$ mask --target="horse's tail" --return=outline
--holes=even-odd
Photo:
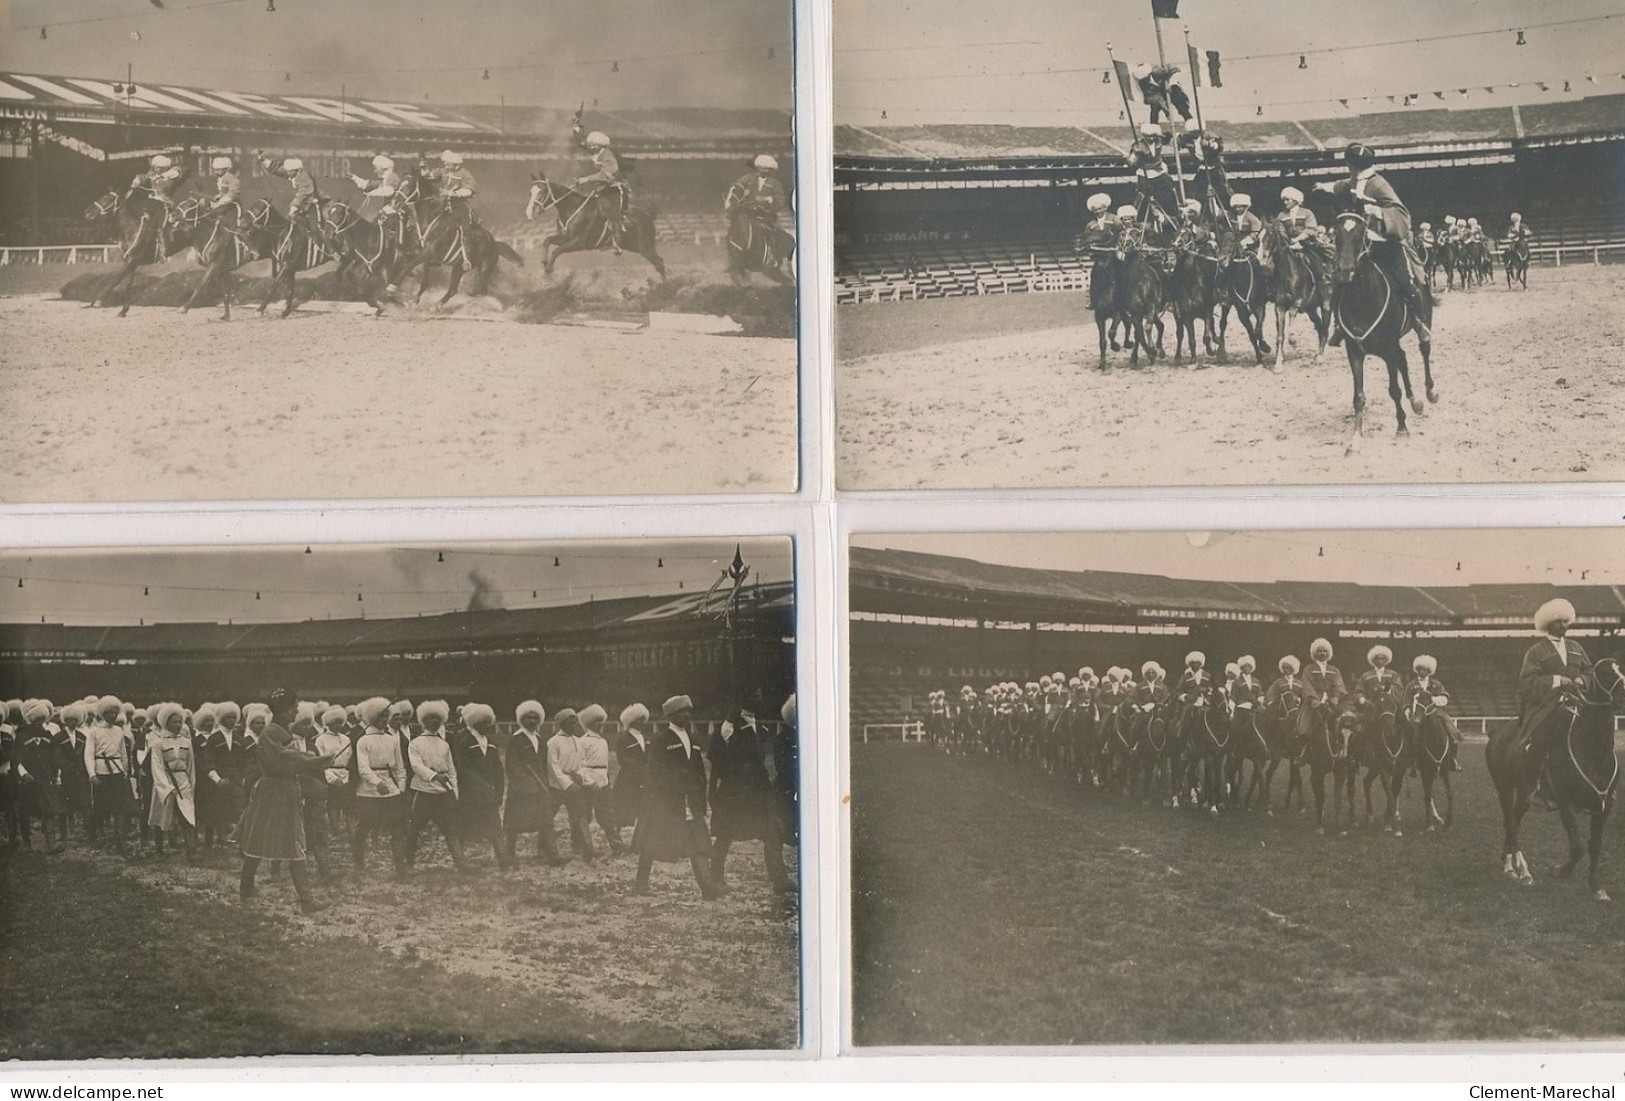
[[[525,264],[524,259],[513,247],[502,241],[493,238],[495,250],[500,257],[510,260],[522,268]]]

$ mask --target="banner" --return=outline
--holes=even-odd
[[[1179,0],[1152,0],[1154,18],[1165,19],[1175,19],[1179,18],[1177,9]]]
[[[1114,59],[1113,64],[1124,98],[1132,102],[1136,100],[1135,83],[1131,78],[1127,62]]]
[[[1202,86],[1202,80],[1201,63],[1197,49],[1187,41],[1188,68],[1193,88],[1198,88]]]

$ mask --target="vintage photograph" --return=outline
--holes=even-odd
[[[802,1046],[796,608],[791,539],[703,540],[13,552],[0,560],[0,1013],[0,1060],[164,1059],[295,1054],[403,1055],[789,1049]]]
[[[850,1039],[856,1046],[1294,1044],[1597,1040],[1620,1037],[1618,935],[1618,751],[1625,713],[1625,531],[1610,529],[853,535],[849,545]]]
[[[1625,15],[1612,0],[1338,4],[1320,0],[1285,7],[1226,0],[1022,0],[994,7],[962,0],[833,0],[835,308],[838,486],[851,490],[1207,485],[1609,481],[1625,477],[1625,450],[1610,380],[1625,333]]]
[[[0,501],[40,501],[578,495],[794,491],[799,477],[793,6],[790,0],[486,0],[458,5],[392,0],[13,0],[0,42],[0,401],[10,414],[0,438]]]

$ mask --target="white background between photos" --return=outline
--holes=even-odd
[[[842,495],[833,492],[832,128],[829,9],[826,0],[796,0],[801,268],[802,487],[796,494],[770,497],[618,498],[561,501],[491,500],[251,504],[0,506],[0,545],[13,549],[82,546],[287,544],[770,536],[794,537],[806,812],[817,824],[803,833],[804,1052],[778,1057],[719,1053],[661,1056],[391,1060],[275,1059],[207,1063],[0,1065],[0,1085],[114,1082],[160,1081],[181,1086],[165,1098],[204,1094],[180,1084],[223,1080],[302,1083],[316,1095],[368,1096],[341,1079],[394,1079],[393,1098],[453,1080],[492,1084],[587,1077],[637,1086],[645,1079],[799,1082],[972,1081],[1016,1076],[1035,1081],[1089,1080],[1143,1097],[1137,1082],[1189,1082],[1249,1082],[1434,1082],[1428,1095],[1468,1098],[1467,1082],[1510,1085],[1556,1081],[1621,1082],[1625,1059],[1602,1045],[1466,1045],[1348,1050],[1303,1047],[1268,1049],[1103,1049],[1062,1054],[1027,1052],[1018,1060],[984,1051],[840,1056],[844,1052],[848,929],[845,691],[846,539],[849,533],[1088,530],[1214,530],[1315,528],[1607,526],[1625,524],[1625,485],[1290,488]],[[1417,442],[1405,451],[1406,476],[1426,476],[1427,454]]]

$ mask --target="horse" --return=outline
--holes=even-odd
[[[443,306],[459,290],[464,271],[475,273],[475,294],[484,294],[500,260],[506,258],[523,267],[523,258],[510,246],[496,239],[485,227],[471,220],[465,223],[456,217],[449,201],[433,196],[409,201],[419,239],[419,246],[404,263],[401,274],[422,270],[414,302],[420,301],[429,282],[427,270],[431,267],[447,267],[449,275],[447,287],[436,305]],[[429,207],[430,211],[425,218],[423,207]]]
[[[1278,371],[1284,364],[1288,327],[1294,314],[1301,311],[1309,317],[1314,326],[1319,343],[1312,361],[1318,363],[1324,354],[1330,327],[1330,282],[1324,278],[1324,259],[1301,247],[1295,248],[1284,226],[1279,222],[1271,222],[1265,227],[1258,244],[1258,258],[1268,279],[1269,296],[1275,308],[1277,338],[1273,370]]]
[[[1451,770],[1455,753],[1452,739],[1442,711],[1426,692],[1417,692],[1402,714],[1411,728],[1415,760],[1422,785],[1426,830],[1430,832],[1438,826],[1449,826],[1453,820],[1453,797]],[[1434,783],[1443,779],[1447,810],[1443,816],[1438,814],[1434,797]]]
[[[1354,825],[1356,763],[1349,753],[1343,739],[1344,728],[1353,717],[1332,715],[1326,704],[1309,704],[1306,754],[1315,801],[1316,833],[1324,834],[1325,778],[1330,775],[1333,781],[1334,828],[1346,834],[1348,826]],[[1347,798],[1348,820],[1344,825],[1343,810],[1345,793]]]
[[[1124,795],[1131,794],[1135,752],[1135,739],[1131,715],[1124,714],[1124,709],[1132,706],[1126,696],[1115,701],[1109,701],[1103,705],[1100,726],[1100,760],[1103,764],[1100,773],[1102,784]]]
[[[609,220],[592,195],[555,183],[541,173],[532,174],[530,194],[525,211],[526,220],[533,220],[545,212],[553,211],[557,222],[556,231],[543,240],[544,270],[551,275],[558,256],[568,252],[611,249],[615,244]],[[652,265],[662,280],[666,278],[665,262],[658,253],[653,215],[643,208],[631,206],[625,212],[622,241],[629,250],[642,256]]]
[[[1509,244],[1503,254],[1507,289],[1511,291],[1515,279],[1522,289],[1527,290],[1527,276],[1530,263],[1530,250],[1526,240],[1516,239]]]
[[[1122,310],[1122,262],[1116,250],[1111,248],[1095,247],[1091,250],[1094,258],[1089,286],[1090,305],[1097,327],[1099,346],[1099,370],[1108,370],[1107,353],[1109,341],[1113,351],[1118,350],[1115,340],[1109,340],[1108,328],[1115,324]]]
[[[1228,780],[1233,805],[1242,810],[1251,810],[1258,795],[1262,794],[1262,805],[1269,811],[1269,788],[1265,782],[1266,770],[1272,771],[1277,759],[1268,728],[1271,724],[1267,716],[1261,724],[1259,708],[1255,706],[1237,706],[1231,716],[1229,725],[1232,736]],[[1243,770],[1249,762],[1252,766],[1250,781],[1243,787]]]
[[[366,220],[342,202],[331,202],[322,208],[321,220],[328,239],[339,254],[339,272],[361,269],[360,289],[377,317],[383,316],[383,307],[378,290],[394,286],[398,282],[401,260],[395,240],[387,227]]]
[[[1269,299],[1269,282],[1255,254],[1246,253],[1224,264],[1219,274],[1219,305],[1218,355],[1221,361],[1227,358],[1226,338],[1229,316],[1232,308],[1244,327],[1255,354],[1255,361],[1261,365],[1271,349],[1263,333],[1264,310]]]
[[[1116,253],[1122,263],[1119,301],[1132,344],[1131,366],[1139,367],[1140,351],[1144,349],[1149,364],[1165,355],[1163,349],[1164,325],[1161,316],[1166,304],[1167,285],[1163,271],[1149,259],[1141,242],[1131,236]],[[1155,343],[1150,343],[1149,334],[1155,331]]]
[[[1542,753],[1531,752],[1537,739],[1523,739],[1522,732],[1512,728],[1492,734],[1485,755],[1502,810],[1504,834],[1502,873],[1528,886],[1534,882],[1519,843],[1518,831],[1541,772],[1545,772],[1569,842],[1568,859],[1554,871],[1561,879],[1571,876],[1582,856],[1589,855],[1588,888],[1596,901],[1611,901],[1600,881],[1599,872],[1606,823],[1614,802],[1619,776],[1619,763],[1615,753],[1614,713],[1625,706],[1625,675],[1616,659],[1599,660],[1590,674],[1580,678],[1563,694],[1546,730]],[[1582,844],[1577,818],[1582,812],[1590,816],[1589,844]]]
[[[167,235],[163,232],[169,209],[147,189],[133,186],[125,192],[109,191],[84,210],[83,215],[86,221],[97,222],[110,218],[117,219],[123,265],[88,305],[94,308],[103,305],[122,284],[127,291],[117,317],[126,317],[132,301],[135,277],[141,267],[163,262],[190,243],[184,235]]]
[[[1301,731],[1304,699],[1300,681],[1295,681],[1276,696],[1273,704],[1262,713],[1260,727],[1270,744],[1270,759],[1263,783],[1266,813],[1273,816],[1270,799],[1274,775],[1281,764],[1286,763],[1288,770],[1288,786],[1281,808],[1283,812],[1290,811],[1294,791],[1298,796],[1300,813],[1306,812],[1305,795],[1299,763],[1306,750],[1306,740]]]
[[[284,319],[291,315],[295,307],[296,293],[296,276],[300,271],[315,267],[333,258],[325,242],[301,219],[291,219],[281,213],[267,199],[259,199],[249,206],[244,228],[251,232],[260,230],[269,244],[272,263],[272,278],[257,312],[264,314],[272,300],[280,295],[285,297],[285,306],[281,315]]]
[[[1231,748],[1231,728],[1226,716],[1217,704],[1216,692],[1210,683],[1198,689],[1196,697],[1185,709],[1181,716],[1178,741],[1188,754],[1191,770],[1200,772],[1198,784],[1189,789],[1192,806],[1200,805],[1216,816],[1226,796],[1227,766]]]
[[[1384,829],[1397,837],[1402,835],[1398,808],[1405,777],[1413,762],[1414,752],[1409,725],[1399,721],[1400,703],[1397,690],[1384,690],[1373,698],[1367,699],[1359,714],[1359,726],[1353,747],[1356,762],[1366,768],[1366,774],[1363,787],[1365,800],[1365,822],[1369,825],[1373,816],[1372,789],[1376,780],[1381,780],[1386,798],[1386,807],[1383,817]]]
[[[189,198],[177,204],[172,212],[172,226],[193,242],[194,255],[205,273],[179,311],[184,315],[199,302],[208,288],[218,280],[221,286],[222,320],[230,321],[234,287],[230,274],[247,264],[271,255],[275,245],[270,234],[259,230],[242,231],[239,218],[223,213],[216,215],[203,199]],[[200,244],[196,243],[203,221],[209,221],[209,234]]]
[[[729,277],[737,285],[745,285],[749,272],[760,272],[781,285],[795,285],[795,278],[784,271],[784,265],[793,264],[796,247],[796,237],[759,216],[748,204],[738,204],[731,211],[726,244]]]
[[[1363,439],[1366,402],[1364,386],[1364,361],[1369,354],[1383,359],[1389,372],[1389,393],[1396,408],[1398,436],[1409,436],[1403,399],[1409,398],[1414,414],[1421,416],[1424,407],[1411,391],[1408,360],[1400,342],[1403,336],[1413,331],[1418,320],[1430,326],[1432,312],[1424,292],[1423,316],[1419,318],[1393,285],[1392,280],[1371,255],[1365,216],[1349,210],[1338,215],[1336,223],[1336,279],[1341,289],[1333,318],[1342,331],[1354,387],[1354,429],[1345,453],[1357,453]],[[1435,403],[1438,399],[1431,371],[1431,340],[1419,340],[1428,400]]]
[[[1133,758],[1138,775],[1141,803],[1149,804],[1152,785],[1160,772],[1167,786],[1167,793],[1163,799],[1163,805],[1178,807],[1180,795],[1180,779],[1178,769],[1180,756],[1177,732],[1171,731],[1165,705],[1157,704],[1149,711],[1141,711],[1136,714],[1133,725],[1134,735],[1134,749]]]
[[[1447,279],[1446,291],[1455,289],[1457,269],[1460,252],[1458,242],[1448,238],[1444,238],[1439,241],[1434,250],[1434,263],[1445,271]]]
[[[1197,359],[1195,325],[1199,318],[1203,328],[1203,351],[1211,355],[1215,347],[1214,324],[1220,264],[1218,258],[1191,247],[1187,238],[1182,238],[1170,282],[1170,298],[1176,324],[1176,349],[1174,364],[1180,364],[1187,337],[1193,362]]]

